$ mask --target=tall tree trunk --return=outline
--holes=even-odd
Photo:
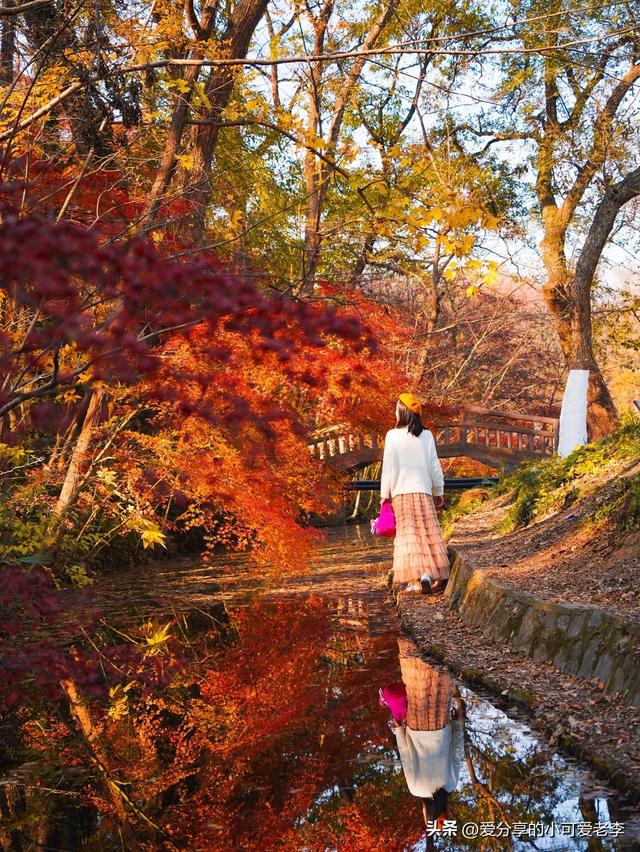
[[[558,82],[559,69],[557,55],[550,50],[544,57],[544,93],[545,101],[541,131],[535,134],[538,142],[536,192],[543,221],[544,237],[540,245],[547,275],[542,294],[553,318],[567,368],[590,370],[588,417],[589,438],[593,440],[611,431],[618,419],[616,408],[593,353],[591,306],[592,286],[597,266],[621,206],[640,192],[638,168],[619,182],[608,187],[597,208],[573,274],[569,271],[565,252],[566,234],[577,208],[597,170],[605,164],[607,147],[606,142],[618,108],[629,90],[640,77],[640,66],[635,60],[619,79],[594,120],[593,140],[589,154],[561,205],[557,203],[554,193],[555,185],[554,168],[558,160],[557,147],[565,132],[558,120],[558,101],[560,97]],[[571,128],[580,116],[593,89],[588,86],[580,95],[570,119],[562,123]],[[558,41],[558,29],[553,27],[548,30],[548,46],[556,46]],[[606,61],[592,79],[593,86],[597,85],[606,67]],[[558,12],[561,5],[552,0],[551,11]]]
[[[544,236],[540,244],[541,251],[547,277],[542,289],[543,297],[553,319],[561,348],[566,360],[570,359],[572,348],[571,339],[572,335],[571,320],[572,310],[571,287],[571,276],[565,256],[565,230],[558,220],[558,211],[555,205],[548,205],[543,211]]]
[[[142,229],[148,228],[153,222],[158,212],[161,200],[168,188],[175,170],[178,153],[187,123],[191,99],[194,85],[199,76],[200,70],[199,66],[192,66],[187,69],[183,79],[189,87],[186,92],[178,92],[175,97],[175,102],[167,137],[162,155],[153,180],[149,197],[146,203],[141,224]]]
[[[598,440],[611,432],[619,421],[616,407],[593,352],[591,300],[593,273],[586,270],[579,260],[571,286],[571,321],[570,348],[568,363],[570,369],[589,370],[587,429],[590,440]],[[588,238],[580,258],[589,250]]]
[[[0,26],[1,30],[0,37],[0,85],[4,86],[8,86],[12,83],[14,75],[15,33],[15,26],[16,18],[12,15],[2,19]],[[16,5],[15,0],[8,0],[6,5],[10,7]]]
[[[619,212],[622,206],[640,194],[640,166],[621,180],[607,188],[595,212],[591,225],[579,256],[571,285],[571,348],[569,366],[574,369],[590,369],[588,421],[589,438],[593,440],[609,433],[618,422],[618,413],[608,388],[595,359],[593,351],[591,301],[593,281],[603,250],[609,238]]]
[[[201,70],[200,66],[188,66],[182,78],[186,84],[186,91],[176,93],[169,130],[162,155],[153,181],[149,197],[146,203],[140,226],[141,231],[147,229],[152,225],[160,206],[161,200],[168,188],[175,171],[178,154],[187,124],[191,102],[195,85],[200,75]],[[198,60],[204,57],[204,43],[210,38],[218,5],[217,0],[205,4],[200,23],[193,21],[196,28],[196,41],[189,55],[193,59]]]
[[[193,211],[180,226],[180,232],[192,242],[197,243],[202,239],[206,221],[206,209],[211,197],[210,171],[219,133],[219,123],[231,96],[238,67],[223,66],[211,69],[206,85],[205,91],[211,107],[207,109],[206,119],[208,123],[196,127],[192,150],[192,166],[186,177],[188,185],[183,196],[193,205]],[[227,56],[233,59],[242,59],[246,57],[255,29],[266,11],[269,0],[238,0],[221,42],[229,46]]]
[[[316,163],[313,153],[309,151],[305,163],[305,179],[308,202],[305,227],[304,250],[304,261],[302,289],[303,293],[312,293],[314,288],[322,241],[321,224],[322,211],[328,190],[331,173],[331,166],[323,161]],[[335,97],[326,135],[326,153],[328,158],[335,158],[346,108],[366,62],[366,56],[360,56],[355,61]],[[372,50],[398,6],[399,0],[389,0],[373,22],[362,43],[361,48],[364,52]],[[319,119],[321,107],[321,96],[315,85],[311,95],[311,108],[315,111],[308,123],[308,133],[322,135],[319,131]],[[316,116],[314,125],[311,119]]]
[[[57,516],[62,515],[75,498],[78,485],[90,446],[93,430],[98,418],[103,397],[102,391],[92,390],[82,427],[72,453],[63,485],[54,510]]]
[[[428,284],[423,293],[424,303],[424,319],[423,324],[424,342],[419,351],[416,361],[416,369],[414,377],[414,385],[419,388],[425,377],[428,365],[429,357],[432,350],[431,337],[434,332],[441,313],[441,304],[440,283],[446,263],[440,266],[441,246],[441,235],[437,235],[435,242],[431,273]]]
[[[558,70],[557,59],[550,51],[544,58],[544,117],[538,147],[537,162],[536,192],[542,220],[544,233],[540,246],[547,277],[543,290],[544,299],[553,317],[559,340],[565,359],[571,356],[571,310],[570,285],[571,277],[566,258],[565,244],[568,221],[564,205],[559,206],[555,194],[554,168],[556,146],[560,135],[558,123],[558,99],[559,95],[557,79]],[[558,32],[557,27],[545,27],[544,40],[550,48],[558,44]],[[560,4],[556,0],[551,0],[549,12],[558,13]]]
[[[593,352],[591,303],[593,282],[597,267],[621,207],[640,193],[640,168],[628,174],[623,180],[608,187],[596,210],[572,275],[568,269],[564,248],[566,233],[559,211],[552,202],[542,207],[545,234],[540,246],[547,275],[543,291],[546,304],[552,316],[567,367],[571,369],[585,369],[590,371],[588,418],[588,433],[591,440],[595,440],[609,433],[618,423],[618,412]]]
[[[307,202],[305,221],[303,254],[302,259],[302,279],[306,287],[312,289],[315,278],[321,242],[320,231],[320,223],[323,200],[321,196],[320,184],[323,171],[323,164],[317,161],[313,152],[309,147],[305,153],[303,172]],[[322,136],[322,95],[324,67],[322,63],[314,63],[309,70],[309,97],[307,111],[307,123],[306,132],[310,140]],[[334,0],[324,0],[321,10],[314,22],[314,32],[313,55],[323,54],[327,29],[334,7]]]
[[[325,194],[321,184],[323,180],[311,159],[309,163],[309,167],[305,169],[305,182],[308,201],[305,222],[305,230],[303,254],[303,267],[302,274],[305,292],[311,293],[314,289],[321,248],[322,238],[320,227]]]

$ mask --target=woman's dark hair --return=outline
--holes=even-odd
[[[396,428],[407,428],[410,434],[418,437],[425,428],[419,415],[411,410],[403,403],[399,400],[398,405],[398,413],[397,417]]]
[[[433,797],[421,799],[425,822],[429,821],[433,822],[446,814],[449,794],[444,787],[440,787],[433,795]]]

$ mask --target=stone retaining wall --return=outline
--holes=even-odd
[[[502,586],[483,572],[467,565],[460,554],[452,549],[452,571],[447,591],[451,608],[458,610],[465,621],[534,660],[552,663],[562,672],[586,678],[594,677],[603,683],[608,693],[622,693],[625,700],[640,708],[640,627],[595,606],[545,601],[530,594]]]

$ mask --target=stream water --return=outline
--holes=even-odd
[[[637,814],[620,796],[600,784],[584,766],[549,749],[528,727],[526,715],[502,700],[458,686],[466,707],[464,746],[450,752],[459,773],[457,787],[449,794],[443,821],[425,823],[421,801],[411,794],[390,724],[390,711],[379,702],[379,688],[401,680],[398,617],[385,588],[391,550],[388,542],[374,539],[363,526],[331,530],[312,565],[295,576],[277,579],[267,573],[248,584],[242,560],[223,559],[205,564],[160,567],[125,580],[112,579],[103,593],[105,617],[124,631],[142,619],[170,614],[183,624],[197,620],[200,632],[213,624],[227,636],[202,657],[203,684],[198,696],[223,709],[225,740],[216,746],[215,760],[199,760],[196,780],[181,781],[154,799],[154,813],[171,812],[170,827],[181,826],[183,841],[174,846],[158,835],[141,840],[141,848],[328,850],[501,849],[597,850],[640,849]],[[11,850],[119,849],[123,842],[108,831],[90,801],[80,800],[60,773],[53,782],[45,767],[29,765],[5,771],[0,783],[4,791],[0,843]],[[426,663],[413,664],[420,685],[448,683],[446,672],[433,678]],[[423,766],[417,771],[428,777],[431,769]]]

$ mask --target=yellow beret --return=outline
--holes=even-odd
[[[410,393],[404,393],[399,395],[399,399],[404,405],[416,414],[421,415],[422,409],[420,401],[418,400],[416,396]]]

